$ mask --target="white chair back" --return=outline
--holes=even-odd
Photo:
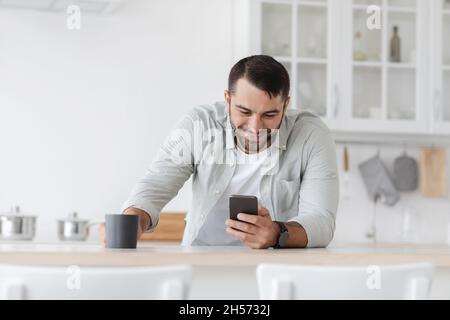
[[[322,266],[300,265],[262,264],[257,267],[257,279],[260,298],[265,299],[277,299],[288,300],[292,299],[303,300],[313,300],[317,299],[326,300],[348,300],[405,299],[428,299],[434,273],[434,266],[430,263],[417,263],[417,264],[366,266]]]
[[[179,299],[186,299],[192,278],[192,267],[185,265],[139,267],[82,267],[74,266],[66,267],[32,266],[0,265],[0,299],[56,299],[60,300],[73,299],[81,300],[92,299]]]

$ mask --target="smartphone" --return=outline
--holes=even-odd
[[[249,214],[258,215],[258,200],[256,196],[231,195],[229,199],[230,219],[234,220],[238,220],[237,215],[240,213],[244,213]]]

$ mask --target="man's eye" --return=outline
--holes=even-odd
[[[240,113],[246,116],[250,116],[251,114],[251,112],[244,111],[240,111]]]
[[[273,114],[267,114],[265,115],[264,116],[264,117],[269,118],[273,118],[277,115]]]

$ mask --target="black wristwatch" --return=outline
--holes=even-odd
[[[278,236],[276,244],[272,247],[275,249],[283,248],[286,247],[286,246],[289,236],[288,230],[283,222],[275,221],[274,222],[278,224],[280,228],[280,232]]]

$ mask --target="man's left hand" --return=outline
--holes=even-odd
[[[269,211],[263,207],[259,207],[258,211],[258,215],[254,215],[242,213],[238,213],[238,221],[227,219],[225,223],[227,227],[226,232],[230,235],[238,239],[247,246],[254,249],[263,249],[271,247],[276,244],[277,239],[279,232],[279,228],[277,224],[272,221]]]

